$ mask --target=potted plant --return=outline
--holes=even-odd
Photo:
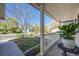
[[[63,39],[62,42],[63,40],[63,45],[67,48],[73,49],[75,45],[75,35],[76,33],[75,32],[78,27],[78,24],[70,23],[71,24],[60,26],[58,27],[60,31],[60,33],[59,31],[60,35]]]

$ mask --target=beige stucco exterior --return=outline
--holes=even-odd
[[[3,19],[4,17],[4,13],[5,15],[4,10],[4,4],[0,3],[0,19]]]

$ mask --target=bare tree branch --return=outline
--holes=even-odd
[[[34,15],[32,14],[32,8],[31,7],[29,7],[28,8],[26,7],[27,5],[26,4],[9,4],[10,6],[7,5],[5,7],[6,7],[6,11],[11,14],[12,16],[15,17],[19,22],[21,26],[22,30],[26,30],[27,31],[26,29],[28,28],[26,26],[27,26],[27,24],[30,24],[28,23],[28,20],[30,20],[30,18],[32,18]],[[25,27],[26,27],[26,28]]]

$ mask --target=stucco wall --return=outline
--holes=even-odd
[[[0,3],[0,19],[3,19],[4,17],[4,4]]]

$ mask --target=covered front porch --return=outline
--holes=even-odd
[[[37,9],[40,10],[40,36],[39,34],[40,40],[40,50],[39,54],[36,55],[39,56],[61,56],[62,54],[62,50],[58,47],[58,43],[62,42],[62,40],[60,36],[59,37],[59,32],[57,31],[58,32],[48,33],[45,34],[44,31],[44,22],[45,18],[44,20],[44,14],[48,15],[50,17],[54,20],[59,23],[58,26],[60,26],[64,24],[67,24],[72,22],[77,23],[79,23],[79,15],[78,17],[79,13],[79,4],[75,3],[72,4],[68,3],[64,4],[64,3],[59,4],[55,3],[49,3],[51,4],[45,3],[47,4],[41,4],[36,3],[32,4],[29,5],[31,5]],[[79,40],[78,36],[79,34],[76,36],[77,41],[78,40]]]
[[[59,45],[57,44],[62,43],[62,38],[60,37],[58,32],[54,33],[56,34],[53,33],[49,35],[48,34],[49,39],[48,37],[49,41],[48,39],[49,44],[46,46],[46,43],[45,45],[46,41],[45,37],[46,37],[48,36],[45,36],[44,31],[44,14],[46,14],[50,16],[52,18],[54,18],[52,19],[56,21],[60,24],[57,26],[60,26],[68,24],[73,22],[74,23],[79,23],[79,6],[78,8],[79,4],[68,4],[70,3],[64,4],[65,3],[58,4],[54,3],[56,4],[50,3],[52,4],[31,4],[34,6],[38,8],[38,10],[39,8],[41,12],[40,19],[40,26],[41,30],[40,33],[41,39],[40,46],[41,50],[40,51],[40,55],[44,55],[49,56],[47,55],[52,56],[61,56],[63,51],[57,46]],[[75,38],[76,36],[75,40],[79,40],[78,38],[79,32],[79,28],[78,31],[76,33]],[[72,54],[72,53],[69,55],[74,55],[76,54]],[[50,39],[51,40],[53,41],[49,42]]]

